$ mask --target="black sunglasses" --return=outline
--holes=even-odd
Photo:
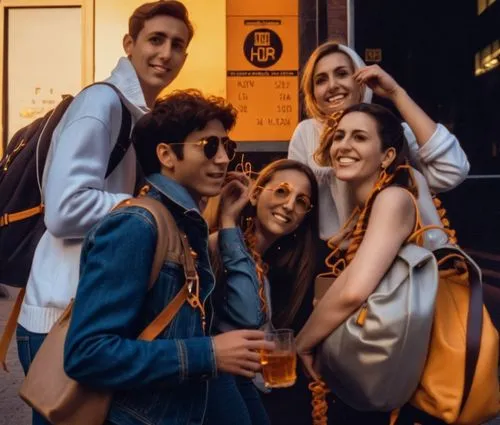
[[[204,153],[207,159],[212,159],[218,153],[219,145],[221,142],[230,161],[235,157],[237,148],[237,144],[233,141],[227,137],[209,136],[196,142],[186,142],[188,143],[195,144],[201,147],[203,147]],[[187,143],[169,143],[169,145],[178,145],[185,144]]]

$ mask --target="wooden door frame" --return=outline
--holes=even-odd
[[[62,7],[77,7],[81,8],[82,14],[82,24],[81,28],[82,46],[82,65],[81,76],[82,74],[81,86],[83,87],[93,82],[94,78],[94,29],[95,21],[94,16],[95,4],[95,0],[0,0],[0,58],[1,58],[0,71],[0,157],[3,156],[3,151],[8,141],[6,139],[6,129],[7,89],[6,72],[7,68],[6,45],[6,25],[7,9],[20,8],[39,8]]]

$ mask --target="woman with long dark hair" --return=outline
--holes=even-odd
[[[273,162],[260,171],[254,183],[240,175],[230,180],[216,202],[209,201],[204,213],[212,230],[217,229],[211,236],[212,262],[217,282],[215,302],[219,306],[215,320],[216,330],[223,332],[250,325],[266,329],[290,326],[303,301],[315,271],[315,240],[318,230],[317,200],[318,194],[316,179],[308,166],[296,161],[283,159]],[[249,251],[255,260],[259,281],[253,299],[241,296],[241,309],[235,303],[239,289],[227,283],[217,245],[218,233],[229,227],[239,225]],[[220,409],[210,409],[210,402],[214,405],[222,401],[228,406],[246,404],[249,416],[237,423],[262,424],[270,423],[259,396],[257,388],[252,381],[225,375],[219,377],[210,387],[207,417],[207,423],[220,425],[236,423],[228,408],[225,413]],[[269,285],[268,274],[270,270],[279,271],[286,279],[275,279]],[[225,299],[231,298],[231,314],[225,314]],[[242,313],[236,315],[235,310]]]
[[[417,216],[421,217],[423,224],[441,224],[436,208],[430,199],[429,190],[423,178],[408,165],[409,158],[406,138],[399,120],[388,110],[380,106],[367,104],[359,104],[347,108],[338,118],[338,122],[327,131],[315,156],[316,161],[320,164],[333,167],[337,179],[343,182],[352,197],[354,211],[341,232],[328,242],[333,251],[346,247],[336,266],[341,266],[338,276],[315,307],[309,319],[297,337],[297,347],[299,355],[306,369],[312,377],[318,380],[319,376],[314,367],[314,349],[366,301],[369,295],[375,290],[395,259],[402,246],[408,242],[415,229]],[[330,404],[334,424],[364,423],[389,425],[390,412],[358,412],[337,398],[334,404]],[[438,229],[424,241],[431,245],[446,242],[446,235]]]

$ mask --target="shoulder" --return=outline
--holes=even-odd
[[[143,208],[135,206],[118,208],[112,211],[93,227],[90,233],[94,238],[107,234],[111,234],[118,239],[123,238],[128,240],[134,244],[141,244],[146,241],[156,238],[157,228],[155,220],[153,216],[150,212]]]
[[[402,220],[406,221],[409,217],[414,222],[415,210],[415,205],[412,199],[412,195],[405,189],[395,186],[390,186],[390,187],[383,189],[377,196],[374,201],[372,211],[372,215],[387,221],[396,223]]]
[[[321,128],[321,124],[317,120],[313,119],[307,119],[300,122],[295,129],[290,141],[291,148],[296,150],[299,146],[303,149],[306,149],[308,153],[312,153],[318,147],[320,140]]]
[[[310,118],[311,119],[306,119],[300,122],[299,123],[295,129],[294,134],[319,134],[319,131],[321,126],[316,119]]]
[[[122,108],[119,95],[109,86],[102,84],[94,84],[79,92],[75,97],[68,111],[72,114],[74,119],[77,119],[84,116],[91,117],[104,121],[109,121],[111,118],[111,114],[120,113]]]

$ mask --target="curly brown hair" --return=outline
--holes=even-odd
[[[145,175],[158,172],[162,169],[156,153],[156,148],[159,143],[183,143],[190,133],[204,129],[209,121],[216,120],[220,121],[226,131],[230,130],[236,122],[237,112],[235,108],[222,97],[212,96],[205,97],[199,90],[190,89],[182,91],[175,91],[157,101],[150,112],[141,117],[135,126],[132,134],[132,138],[139,162]],[[179,159],[183,160],[183,145],[172,145],[173,150]]]

